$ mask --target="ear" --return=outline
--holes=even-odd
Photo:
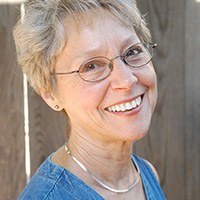
[[[61,111],[63,108],[61,104],[55,96],[54,98],[54,95],[52,93],[48,92],[45,91],[44,93],[43,91],[39,94],[41,94],[41,96],[43,99],[48,105],[49,106],[54,110],[57,111]]]

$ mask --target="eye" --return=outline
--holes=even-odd
[[[133,45],[135,46],[130,47],[125,54],[126,57],[135,56],[136,56],[143,52],[143,51],[142,47],[138,46]]]
[[[91,73],[98,71],[102,70],[102,69],[106,68],[107,64],[107,60],[103,59],[99,59],[101,60],[91,60],[91,61],[86,63],[81,66],[80,71],[82,73],[89,73],[93,72]]]
[[[99,67],[95,64],[87,64],[89,65],[85,65],[83,69],[84,72],[88,72],[89,71],[94,70]]]

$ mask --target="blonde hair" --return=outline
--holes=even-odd
[[[94,10],[98,12],[103,9],[111,13],[126,26],[134,28],[139,37],[145,42],[150,42],[150,33],[143,18],[142,18],[134,0],[28,0],[25,5],[25,14],[23,21],[19,20],[14,29],[13,33],[17,51],[17,56],[18,62],[21,67],[23,72],[26,74],[30,84],[38,94],[42,90],[48,91],[52,90],[51,72],[53,71],[57,56],[59,55],[66,44],[65,33],[66,35],[62,22],[65,16],[72,16],[76,17],[76,14],[80,13],[85,15],[89,13],[88,11]]]

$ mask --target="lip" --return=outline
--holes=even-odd
[[[117,103],[110,105],[104,109],[108,111],[108,107],[115,106],[116,105],[123,104],[129,102],[130,102],[136,99],[140,96],[143,98],[144,94],[145,93],[141,94],[140,94],[132,98],[131,98],[117,102]]]

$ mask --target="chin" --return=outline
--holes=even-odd
[[[150,125],[151,121],[151,118],[150,117],[144,121],[141,122],[143,123],[138,123],[134,125],[136,126],[132,127],[132,130],[130,130],[129,135],[132,142],[135,142],[141,139],[146,136],[149,130]]]
[[[145,127],[141,128],[141,127],[137,129],[135,128],[132,130],[123,130],[120,134],[119,132],[119,136],[120,140],[132,142],[135,142],[141,139],[147,135],[149,128],[150,127]],[[116,132],[115,133],[116,135]]]
[[[132,142],[135,142],[141,139],[147,135],[148,130],[144,132],[144,131],[139,132],[130,134],[131,135],[127,137],[128,140]]]

